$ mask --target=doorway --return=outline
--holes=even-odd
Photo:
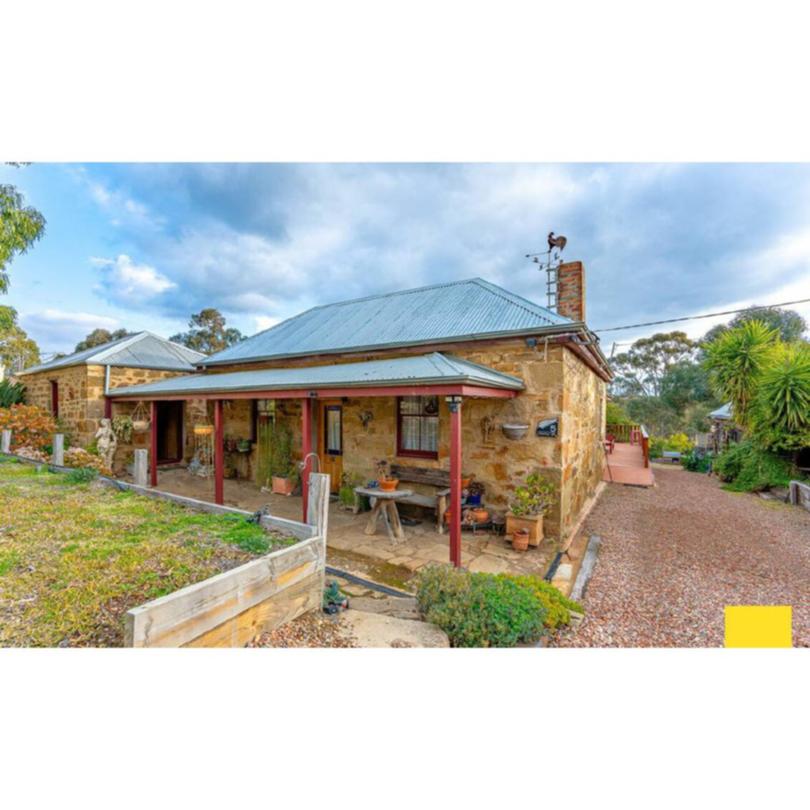
[[[169,402],[157,402],[157,464],[177,463],[183,459],[183,401],[171,401]]]
[[[321,472],[329,474],[331,482],[330,488],[333,493],[338,492],[343,471],[343,407],[338,401],[324,401],[320,403],[319,424],[319,446],[318,450]]]

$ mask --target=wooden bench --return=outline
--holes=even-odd
[[[450,493],[450,481],[449,472],[439,469],[423,468],[392,464],[390,468],[392,476],[402,482],[421,484],[436,487],[436,492],[432,495],[426,495],[419,493],[415,493],[405,498],[400,499],[398,503],[410,504],[435,510],[437,517],[437,529],[440,534],[444,534],[444,515],[447,510],[448,500]]]

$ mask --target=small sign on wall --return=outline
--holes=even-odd
[[[539,437],[546,437],[553,438],[557,436],[559,431],[559,421],[557,417],[552,419],[548,419],[538,422],[536,430],[536,435]]]

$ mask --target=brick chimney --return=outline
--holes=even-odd
[[[576,321],[585,321],[585,272],[582,262],[578,261],[560,263],[557,273],[557,313]]]

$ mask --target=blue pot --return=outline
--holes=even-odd
[[[472,494],[468,495],[467,500],[467,504],[476,506],[481,504],[481,493]]]

